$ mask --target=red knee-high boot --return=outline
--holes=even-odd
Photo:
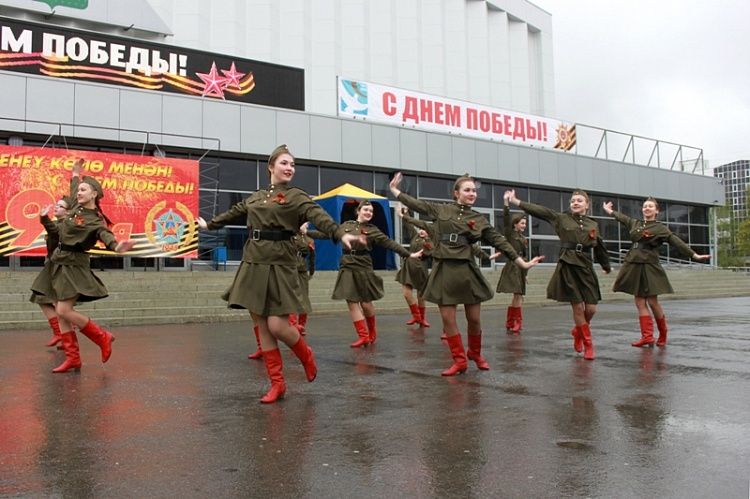
[[[583,337],[579,326],[574,325],[574,326],[571,330],[571,334],[574,339],[574,350],[580,354],[583,350]]]
[[[452,336],[447,336],[447,340],[454,362],[448,369],[442,372],[442,376],[453,376],[457,374],[460,374],[466,371],[468,367],[467,359],[462,342],[462,339],[460,333]]]
[[[370,341],[370,337],[366,321],[364,319],[353,322],[356,331],[358,335],[358,339],[349,346],[355,348],[368,345]]]
[[[301,313],[303,314],[299,314],[297,326],[297,328],[300,333],[300,334],[305,335],[306,333],[306,326],[308,317],[308,313]]]
[[[62,335],[59,324],[59,321],[57,317],[54,317],[47,320],[53,333],[53,336],[46,345],[48,347],[52,347],[57,345],[62,342]],[[58,350],[63,347],[58,346]]]
[[[481,350],[482,339],[481,332],[476,335],[468,334],[468,343],[467,358],[474,361],[480,370],[489,370],[490,367],[486,359],[481,356]]]
[[[514,311],[513,310],[513,315],[511,329],[511,334],[520,334],[522,327],[522,311],[521,307],[513,307]]]
[[[317,372],[317,368],[313,351],[306,343],[303,337],[301,335],[299,339],[291,348],[293,352],[301,362],[304,368],[307,380],[311,382],[316,378]]]
[[[276,402],[277,399],[283,398],[286,391],[286,386],[282,371],[282,357],[279,349],[277,348],[271,350],[265,351],[263,357],[271,383],[270,389],[260,400],[261,403],[267,404]]]
[[[53,373],[63,373],[72,369],[77,371],[80,370],[82,364],[80,358],[78,342],[75,332],[72,330],[61,334],[63,349],[65,353],[65,361],[59,366],[52,370]]]
[[[654,332],[653,325],[654,326],[652,318],[649,314],[645,316],[639,316],[639,320],[641,333],[641,337],[638,341],[631,343],[632,346],[637,347],[651,347],[654,345],[653,330]]]
[[[110,332],[102,328],[91,320],[79,331],[100,347],[101,351],[101,358],[103,363],[106,363],[110,358],[112,351],[112,347],[111,345],[115,338]]]
[[[420,317],[420,322],[422,326],[423,327],[427,328],[431,326],[431,324],[427,321],[426,316],[426,307],[419,307]]]
[[[578,327],[581,335],[583,339],[584,355],[584,359],[589,360],[594,360],[595,356],[593,342],[590,327],[591,326],[587,323]]]
[[[507,306],[506,319],[506,324],[505,322],[506,331],[509,335],[512,331],[513,323],[515,315],[514,311],[514,307],[509,306],[508,308]]]
[[[254,335],[256,340],[257,348],[256,352],[252,353],[248,355],[248,359],[254,360],[257,359],[261,359],[263,356],[263,352],[261,347],[259,333],[260,335],[259,326],[255,325],[254,324],[253,329]]]
[[[366,322],[369,332],[369,343],[374,344],[377,338],[376,317],[375,315],[365,318]]]
[[[657,340],[656,345],[660,347],[664,347],[667,343],[667,335],[668,329],[666,320],[666,316],[661,317],[663,318],[656,319],[657,329],[658,327],[659,335]]]
[[[419,311],[419,308],[417,304],[412,304],[408,306],[412,314],[412,318],[406,322],[406,325],[410,325],[419,324],[421,323],[421,319]]]

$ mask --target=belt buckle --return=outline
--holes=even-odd
[[[452,233],[450,234],[449,235],[449,242],[454,243],[458,242],[458,234],[456,233]]]
[[[260,229],[253,229],[251,234],[252,240],[257,241],[261,239],[260,234]]]
[[[575,251],[579,253],[583,251],[583,245],[579,243],[577,245],[576,243]]]

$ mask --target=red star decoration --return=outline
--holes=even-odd
[[[233,61],[229,70],[221,70],[225,77],[224,89],[225,88],[233,86],[241,90],[240,83],[240,79],[247,73],[243,73],[236,71],[235,63]]]
[[[215,96],[224,99],[224,93],[223,91],[226,78],[219,76],[217,71],[215,62],[212,62],[210,73],[196,73],[196,75],[205,83],[202,96]]]

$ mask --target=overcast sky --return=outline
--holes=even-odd
[[[553,30],[556,108],[553,117],[702,148],[706,159],[712,167],[739,159],[750,159],[750,0],[541,0],[531,2],[552,14]]]

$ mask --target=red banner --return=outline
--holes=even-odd
[[[69,195],[72,165],[79,158],[85,159],[83,175],[94,176],[101,184],[105,193],[100,207],[114,224],[111,228],[118,240],[133,240],[137,245],[126,255],[136,257],[171,257],[184,258],[197,256],[198,236],[194,215],[198,210],[198,185],[199,169],[197,161],[132,155],[45,148],[0,146],[0,255],[46,256],[43,227],[39,221],[39,213],[42,207],[53,204],[62,197]],[[112,254],[106,250],[93,249],[92,254]]]

